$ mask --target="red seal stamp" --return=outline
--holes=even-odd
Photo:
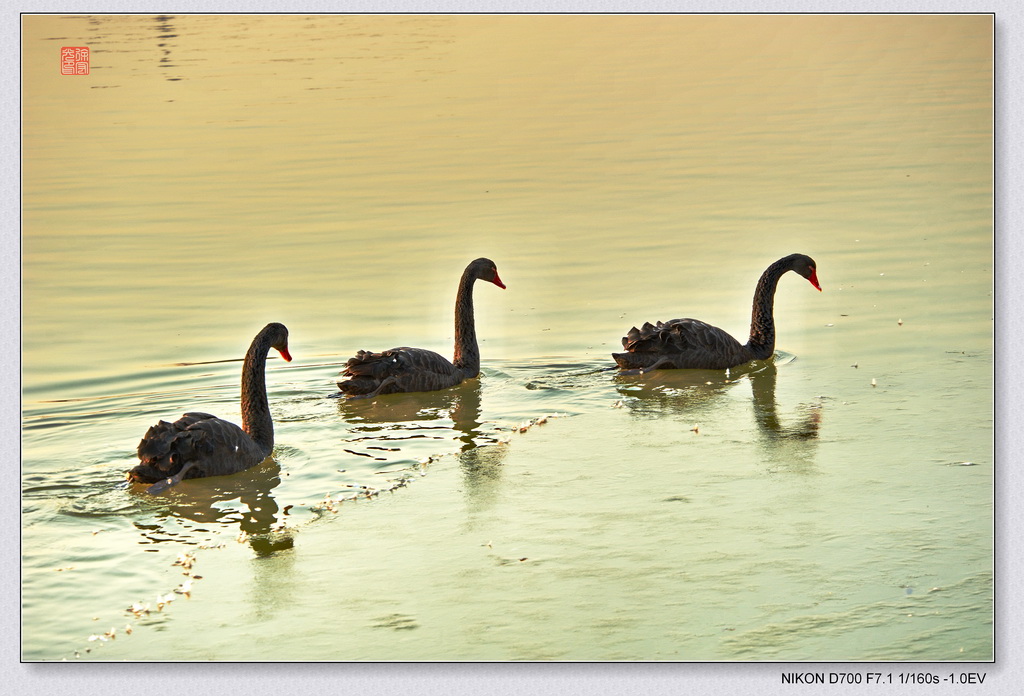
[[[88,75],[90,68],[90,49],[87,47],[62,47],[60,51],[60,70],[62,75]]]

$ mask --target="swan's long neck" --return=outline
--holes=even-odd
[[[241,401],[242,429],[259,445],[269,450],[273,448],[274,440],[274,428],[267,397],[265,377],[266,360],[271,346],[270,340],[261,333],[253,341],[244,359],[241,384]]]
[[[455,309],[455,331],[453,364],[464,371],[466,377],[471,378],[478,375],[480,366],[480,357],[475,328],[473,300],[473,287],[476,279],[468,268],[461,278],[458,290]]]
[[[775,328],[773,314],[774,299],[779,279],[792,268],[788,258],[779,260],[768,267],[759,279],[754,294],[750,334],[747,346],[757,359],[766,359],[774,353],[775,343]]]

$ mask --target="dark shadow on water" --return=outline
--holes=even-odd
[[[623,402],[634,416],[661,417],[667,412],[685,415],[691,419],[698,416],[706,410],[715,406],[715,402],[728,390],[735,387],[737,380],[726,378],[724,371],[688,370],[657,370],[643,375],[616,375],[615,379],[618,392],[629,400]]]
[[[687,421],[696,423],[706,419],[709,413],[731,406],[722,396],[745,381],[750,381],[752,396],[751,404],[759,441],[767,462],[772,468],[806,472],[813,467],[822,420],[821,403],[800,404],[795,415],[783,419],[776,398],[776,390],[779,366],[791,363],[792,357],[755,362],[728,371],[684,370],[657,370],[641,375],[616,375],[617,390],[624,398],[623,403],[635,416],[655,418],[671,413],[685,417]]]
[[[430,426],[448,428],[436,422],[450,419],[458,441],[462,443],[461,450],[476,446],[476,440],[483,435],[481,419],[481,384],[479,379],[470,379],[455,387],[439,391],[390,394],[370,399],[356,399],[338,398],[338,412],[344,420],[365,432],[408,429],[413,425]]]
[[[495,444],[461,451],[458,459],[463,478],[465,494],[473,509],[477,511],[489,508],[497,499],[502,483],[502,473],[504,461],[509,448],[502,444]]]
[[[282,525],[278,515],[283,515],[272,491],[282,482],[280,465],[272,458],[248,470],[227,476],[187,479],[165,492],[155,496],[145,493],[145,484],[135,484],[130,487],[131,493],[137,496],[142,504],[157,512],[159,522],[155,524],[135,523],[145,540],[144,545],[183,540],[167,524],[168,520],[187,521],[194,532],[202,532],[202,525],[237,525],[249,545],[258,556],[267,556],[293,547],[292,531]]]
[[[165,71],[179,67],[172,62],[171,49],[177,47],[173,41],[178,38],[177,29],[172,25],[173,16],[163,15],[158,15],[153,18],[155,25],[157,47],[161,53],[158,63],[161,70]],[[183,79],[177,74],[165,72],[165,79],[169,81],[179,81]]]
[[[371,399],[338,399],[338,411],[342,418],[352,426],[352,432],[360,437],[354,438],[353,444],[376,437],[392,442],[406,439],[428,437],[432,439],[453,441],[460,452],[494,441],[493,434],[484,429],[481,414],[481,384],[479,379],[472,379],[452,388],[441,391],[391,394]]]
[[[821,405],[802,406],[800,415],[789,425],[784,424],[780,418],[778,406],[776,402],[776,387],[778,370],[774,362],[768,362],[764,369],[750,374],[755,418],[762,436],[772,440],[784,440],[788,439],[803,440],[818,438],[821,422]]]
[[[372,399],[338,399],[339,414],[352,426],[355,437],[348,443],[356,448],[365,441],[395,444],[403,439],[423,437],[425,430],[433,438],[446,441],[454,445],[468,494],[472,498],[488,497],[499,481],[501,460],[504,456],[505,447],[497,444],[496,431],[485,427],[482,418],[481,381],[477,378],[443,391],[392,394]],[[449,449],[435,454],[451,454]],[[444,449],[440,441],[438,449]]]
[[[765,462],[772,472],[784,471],[803,474],[811,473],[817,468],[816,459],[820,429],[823,415],[820,401],[813,404],[800,404],[794,414],[785,421],[781,418],[776,400],[776,386],[778,371],[775,363],[769,363],[765,369],[751,374],[754,414],[762,450],[765,456]]]

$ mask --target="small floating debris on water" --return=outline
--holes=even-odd
[[[859,368],[859,363],[855,363],[850,366],[856,369]]]
[[[902,326],[903,324],[902,319],[900,318],[897,323],[898,323],[898,326]]]
[[[825,324],[825,327],[834,327],[834,324],[832,323],[827,323],[829,324]]]
[[[182,566],[186,570],[190,570],[196,561],[193,553],[179,553],[177,560],[171,565]]]
[[[328,492],[320,503],[311,507],[311,510],[315,512],[325,511],[337,514],[338,511],[334,504],[336,502],[341,503],[345,499],[340,497],[336,501],[332,498],[330,493]],[[353,495],[351,499],[356,498]]]
[[[875,378],[872,378],[871,382],[871,386],[874,387],[878,386],[877,385],[877,382]]]
[[[139,602],[135,602],[126,610],[138,617],[147,616],[150,612],[150,606],[148,603],[144,604]]]
[[[52,569],[56,572],[60,572],[72,570],[76,567],[73,566],[65,566],[67,567],[56,568]]]
[[[933,587],[928,590],[928,593],[932,593],[942,591],[942,588],[938,587]]]
[[[325,511],[337,514],[338,510],[336,506],[349,501],[357,501],[361,495],[366,499],[371,499],[375,497],[379,497],[381,493],[392,492],[396,489],[407,486],[414,477],[410,474],[397,479],[389,481],[383,487],[377,487],[360,484],[342,484],[349,488],[357,489],[355,493],[348,495],[340,494],[333,498],[330,492],[326,493],[324,499],[318,504],[311,507],[311,511],[318,512]],[[287,529],[286,525],[281,524],[281,530]]]
[[[547,414],[520,424],[519,426],[516,426],[512,429],[520,433],[525,433],[532,427],[536,425],[542,425],[548,422],[548,420],[559,416],[559,414]]]
[[[377,492],[393,492],[399,488],[405,487],[413,480],[413,476],[404,476],[396,480],[389,482],[390,486]]]
[[[91,532],[92,535],[94,536],[98,534],[103,531],[102,529],[98,529]]]
[[[192,578],[189,578],[178,587],[174,589],[175,593],[183,595],[190,598],[190,594],[192,587]]]
[[[961,462],[955,462],[950,464],[950,466],[976,466],[977,464],[971,461],[963,461]]]
[[[284,507],[282,511],[284,515],[289,515],[289,511],[294,506],[290,504]]]

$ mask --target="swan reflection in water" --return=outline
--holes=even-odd
[[[289,553],[281,553],[293,549],[295,528],[287,524],[272,491],[281,483],[281,466],[271,457],[256,467],[228,476],[191,479],[158,497],[141,494],[143,502],[165,506],[168,512],[151,525],[134,522],[149,544],[180,540],[182,536],[197,538],[206,525],[238,526],[241,533],[237,539],[248,544],[258,559],[276,558],[275,563],[253,563],[248,566],[250,573],[236,579],[239,591],[247,592],[250,598],[247,603],[258,620],[270,620],[283,608],[289,607],[289,598],[297,586],[294,580],[295,556]],[[186,521],[197,524],[179,534],[175,534],[174,525],[185,526]]]
[[[821,402],[799,405],[800,413],[788,426],[780,420],[776,398],[777,366],[774,361],[769,361],[763,369],[750,374],[753,396],[754,414],[761,435],[769,440],[810,440],[818,437],[821,423]]]
[[[686,418],[689,424],[709,420],[715,414],[736,406],[723,396],[741,382],[749,380],[752,392],[752,411],[759,441],[772,466],[804,468],[813,464],[822,418],[821,402],[800,405],[795,416],[781,417],[776,398],[776,386],[779,366],[790,363],[794,358],[784,353],[766,361],[755,361],[726,372],[701,370],[657,370],[638,376],[616,375],[617,390],[626,398],[622,402],[636,416],[661,417],[667,412],[673,412]]]
[[[442,391],[392,394],[372,400],[339,399],[338,412],[353,428],[353,437],[346,438],[348,452],[383,460],[413,458],[419,461],[457,452],[468,495],[476,498],[500,479],[500,467],[507,448],[497,446],[500,437],[497,427],[483,422],[481,400],[482,385],[479,378],[472,378],[457,386]],[[404,453],[389,456],[389,452]]]
[[[159,497],[150,496],[140,491],[136,493],[147,507],[159,507],[162,511],[156,524],[134,523],[145,539],[144,545],[178,540],[183,536],[195,537],[202,525],[237,525],[244,539],[258,556],[263,557],[294,547],[292,532],[283,522],[283,515],[272,492],[281,482],[281,468],[271,456],[258,466],[232,475],[192,479],[185,485],[176,486]],[[180,524],[190,526],[185,521],[200,525],[199,529],[193,528],[177,535],[169,521],[173,518]]]

